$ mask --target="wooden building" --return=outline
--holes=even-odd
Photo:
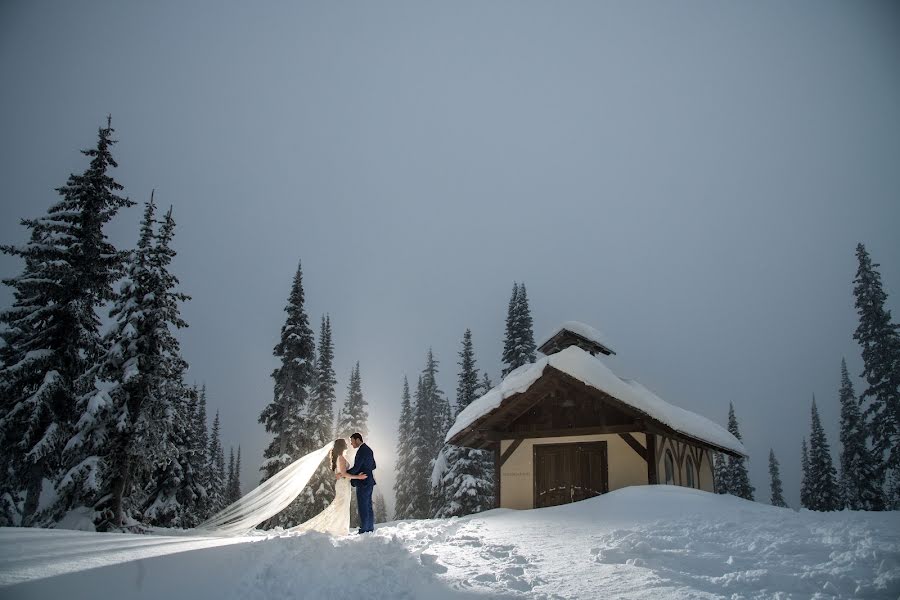
[[[674,484],[713,492],[712,453],[717,452],[734,456],[747,455],[741,443],[723,428],[701,416],[669,404],[633,380],[620,379],[604,363],[603,358],[615,354],[595,329],[575,321],[564,324],[538,348],[546,356],[509,374],[502,383],[460,412],[446,439],[450,444],[493,450],[495,458],[496,495],[498,507],[525,509],[552,506],[581,500],[630,485]]]

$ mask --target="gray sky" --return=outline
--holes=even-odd
[[[77,150],[91,145],[108,112],[117,131],[117,177],[133,200],[144,202],[154,187],[160,204],[174,204],[177,223],[175,270],[191,300],[182,311],[191,327],[181,334],[191,380],[207,383],[211,410],[222,412],[224,444],[244,447],[244,489],[252,488],[267,436],[256,417],[272,397],[273,352],[297,261],[303,259],[308,311],[316,331],[322,313],[332,314],[341,403],[353,363],[360,360],[381,489],[392,505],[392,467],[402,376],[415,380],[430,345],[441,362],[441,387],[454,397],[457,354],[465,327],[472,327],[479,365],[498,380],[505,312],[513,280],[527,282],[537,337],[567,319],[583,320],[606,333],[618,355],[607,362],[620,375],[636,378],[671,402],[725,424],[728,402],[735,402],[758,499],[768,500],[767,452],[771,445],[779,456],[788,502],[798,504],[800,437],[809,433],[809,400],[815,392],[832,446],[836,446],[840,357],[859,373],[852,292],[855,243],[863,241],[878,263],[895,313],[900,295],[900,13],[890,2],[805,2],[468,2],[212,3],[190,2],[5,2],[0,5],[0,179],[3,183],[0,242],[22,242],[27,236],[17,219],[41,215],[58,197],[52,190],[87,165]],[[109,234],[120,247],[134,246],[140,206],[121,213]],[[1,256],[0,276],[17,274],[20,262]],[[1,288],[0,307],[12,302],[8,288]]]

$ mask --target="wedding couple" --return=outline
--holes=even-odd
[[[365,444],[362,436],[359,432],[351,434],[350,444],[357,450],[352,468],[346,459],[347,443],[343,438],[336,439],[330,451],[330,465],[336,479],[334,499],[328,507],[311,519],[287,531],[294,532],[317,531],[339,536],[347,535],[349,529],[351,497],[351,486],[356,488],[357,500],[360,522],[359,534],[374,532],[374,514],[372,502],[372,495],[375,482],[373,475],[376,465],[371,448]]]

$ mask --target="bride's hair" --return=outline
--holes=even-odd
[[[331,470],[334,471],[336,467],[338,457],[342,454],[347,447],[347,443],[345,439],[341,438],[335,440],[334,444],[330,452],[331,464]]]

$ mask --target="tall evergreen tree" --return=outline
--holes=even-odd
[[[230,448],[227,472],[226,496],[225,503],[227,505],[235,501],[233,495],[235,475],[235,455],[233,446]]]
[[[536,346],[533,333],[533,323],[528,302],[525,284],[514,283],[513,289],[509,303],[502,360],[505,365],[501,376],[504,377],[512,371],[521,366],[536,361]]]
[[[339,412],[337,429],[338,435],[348,438],[353,432],[358,432],[363,436],[364,440],[368,438],[368,415],[367,408],[368,404],[365,400],[362,392],[360,370],[358,361],[351,373],[347,399]],[[359,527],[359,517],[357,507],[356,495],[351,495],[351,527]]]
[[[750,484],[745,459],[729,456],[727,459],[727,467],[725,476],[728,493],[749,500],[754,500],[754,487]],[[729,405],[728,428],[729,432],[739,440],[742,440],[732,403]]]
[[[409,385],[406,376],[404,376],[400,418],[398,429],[396,476],[394,485],[395,499],[395,519],[401,520],[412,517],[414,492],[411,485],[414,480],[414,471],[416,467],[416,456],[413,438],[414,427],[413,423],[414,411],[411,401]]]
[[[810,476],[809,453],[805,436],[802,440],[801,451],[802,451],[801,460],[801,485],[800,496],[801,506],[810,510]]]
[[[841,360],[841,382],[839,394],[841,413],[840,439],[841,443],[840,466],[840,488],[847,508],[854,510],[884,510],[883,492],[877,466],[866,443],[866,428],[846,365],[846,360]]]
[[[716,493],[721,494],[727,494],[731,493],[729,489],[728,463],[726,456],[721,453],[715,452],[713,455],[713,466],[714,488]]]
[[[315,379],[315,343],[304,306],[304,293],[302,281],[302,269],[299,264],[285,311],[289,314],[282,329],[280,342],[275,346],[273,354],[281,360],[281,365],[271,374],[275,381],[274,400],[263,410],[259,420],[274,437],[264,452],[265,459],[260,469],[263,473],[263,482],[308,452],[310,448],[309,429],[304,413],[310,397],[310,389]],[[270,527],[280,526],[289,527],[302,522],[302,502],[295,502],[265,524]]]
[[[125,255],[105,239],[104,228],[120,209],[134,203],[116,193],[124,189],[108,172],[117,165],[111,153],[113,129],[108,118],[107,126],[99,130],[97,147],[81,151],[92,160],[83,175],[70,175],[66,184],[56,190],[63,197],[41,218],[21,221],[30,232],[28,245],[0,247],[1,251],[25,260],[23,275],[2,281],[14,290],[15,305],[0,314],[4,342],[10,346],[0,370],[0,395],[4,412],[0,422],[0,444],[11,460],[2,481],[7,495],[23,498],[20,523],[32,525],[44,480],[56,481],[63,466],[59,459],[78,417],[75,404],[79,395],[91,382],[84,376],[102,350],[97,307],[114,298],[112,285],[120,276]]]
[[[333,441],[335,437],[333,428],[334,424],[334,410],[336,379],[333,363],[334,355],[330,317],[324,315],[321,320],[315,375],[315,384],[307,413],[310,441],[310,451]],[[322,463],[298,499],[302,507],[300,511],[300,520],[304,521],[319,513],[329,505],[335,495],[335,479],[331,470],[330,461],[326,459]]]
[[[209,436],[207,420],[207,394],[205,383],[198,391],[195,387],[194,392],[197,398],[197,405],[193,415],[192,432],[192,447],[195,459],[195,469],[197,485],[203,489],[203,494],[198,500],[195,512],[200,523],[212,514],[209,499],[207,495],[210,481],[210,472],[207,453],[209,444]]]
[[[858,244],[856,251],[859,264],[854,283],[855,306],[859,316],[859,324],[853,336],[861,347],[864,366],[862,375],[869,386],[860,394],[860,402],[866,406],[865,412],[874,452],[882,481],[896,477],[895,471],[900,471],[900,330],[891,318],[891,312],[886,307],[887,295],[883,289],[877,263],[873,263],[863,244]],[[891,496],[887,499],[889,505],[900,505],[899,489],[889,490]]]
[[[374,494],[374,504],[373,508],[374,514],[374,523],[383,523],[388,521],[387,514],[386,504],[383,496],[379,490],[376,490]]]
[[[365,400],[362,392],[359,362],[357,362],[351,373],[348,389],[348,396],[340,412],[337,428],[337,435],[348,438],[353,432],[360,432],[365,440],[368,436],[368,413],[367,408],[368,404]]]
[[[207,496],[209,501],[211,514],[215,513],[227,505],[226,499],[227,481],[225,475],[223,448],[221,442],[219,411],[217,411],[214,419],[211,433],[209,437],[209,445],[207,454],[208,474],[208,481]]]
[[[774,450],[770,448],[769,461],[770,487],[770,505],[778,507],[786,507],[787,505],[783,497],[782,483],[780,477],[779,464],[774,454]]]
[[[435,462],[442,446],[447,424],[447,407],[449,403],[437,384],[438,361],[434,357],[433,352],[429,348],[426,361],[415,395],[415,406],[413,416],[412,448],[415,455],[414,469],[410,477],[411,499],[409,518],[427,518],[431,516],[431,476]]]
[[[239,500],[242,496],[240,477],[241,477],[241,447],[239,444],[236,458],[235,471],[235,477],[234,477],[232,493],[233,501]]]
[[[820,421],[814,397],[813,396],[811,412],[811,427],[808,462],[809,475],[808,494],[809,506],[810,510],[825,511],[839,510],[843,507],[837,483],[837,474],[833,466],[830,450],[825,433]]]
[[[433,516],[439,518],[465,515],[493,508],[493,460],[485,451],[445,444],[432,472],[432,481],[434,504],[432,508]],[[471,332],[468,328],[464,335],[458,363],[460,367],[458,378],[456,402],[456,414],[463,410],[480,395],[480,387],[473,346]]]

